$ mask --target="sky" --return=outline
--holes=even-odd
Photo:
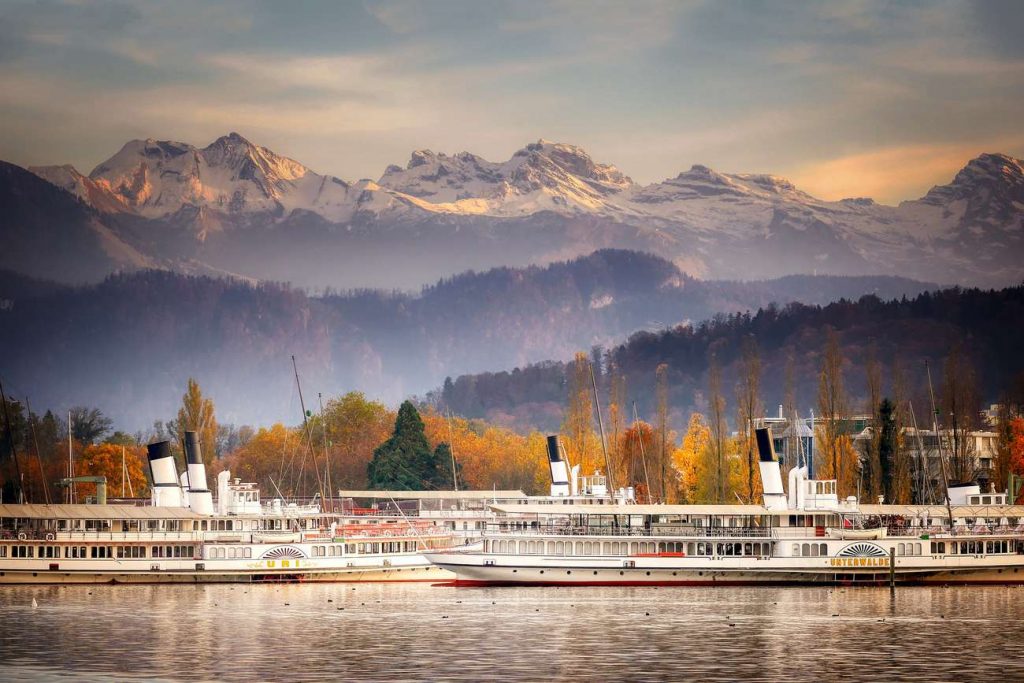
[[[1024,156],[1024,3],[1017,0],[864,2],[729,1],[725,0],[538,2],[364,0],[359,2],[22,2],[0,2],[0,158],[21,165],[71,163],[86,173],[132,138],[171,139],[203,146],[231,130],[321,172],[347,179],[379,178],[388,164],[406,164],[413,149],[474,153],[498,162],[538,138],[578,144],[598,162],[614,164],[639,183],[658,182],[700,163],[725,172],[775,173],[826,200],[865,195],[887,204],[920,196],[933,185],[948,182],[969,159],[985,151]]]

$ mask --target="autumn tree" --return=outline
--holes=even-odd
[[[179,444],[184,442],[184,432],[189,431],[196,431],[198,436],[204,464],[208,467],[218,454],[216,449],[218,432],[218,426],[215,418],[213,401],[203,396],[201,389],[195,379],[189,377],[186,391],[182,398],[182,404],[178,411],[176,423],[176,437]]]
[[[764,410],[760,397],[761,364],[758,346],[754,336],[746,336],[741,345],[740,376],[736,389],[737,407],[738,411],[737,418],[743,482],[742,495],[749,501],[755,501],[761,496],[762,485],[758,471],[758,459],[756,452],[755,423],[763,417]]]
[[[716,356],[712,353],[709,363],[708,378],[709,400],[709,419],[710,441],[707,455],[709,459],[703,470],[703,478],[706,484],[710,484],[711,496],[706,494],[702,497],[709,498],[708,502],[722,503],[725,501],[727,473],[726,448],[727,431],[726,418],[726,403],[721,386],[721,371]]]
[[[286,476],[284,464],[288,454],[294,452],[302,438],[300,434],[280,423],[276,423],[268,428],[261,428],[244,444],[223,458],[217,459],[208,470],[208,479],[223,469],[229,469],[233,475],[259,484],[261,490],[269,497],[289,497],[297,495],[291,482],[294,478]]]
[[[668,364],[660,363],[656,368],[655,374],[656,386],[656,421],[657,457],[659,480],[658,497],[663,502],[667,501],[669,464],[669,405]]]
[[[460,486],[478,490],[494,489],[519,490],[532,494],[546,493],[550,482],[546,453],[546,436],[535,431],[524,436],[511,430],[478,420],[471,420],[455,415],[445,415],[427,409],[422,415],[429,444],[436,445],[449,442],[454,453],[459,473]]]
[[[701,471],[701,460],[709,450],[711,434],[703,415],[695,412],[691,414],[688,427],[680,447],[673,451],[673,467],[677,475],[677,488],[679,503],[690,504],[696,502]]]
[[[351,392],[329,400],[324,408],[322,419],[318,416],[310,431],[319,448],[326,448],[330,480],[335,489],[364,489],[368,486],[367,468],[372,458],[374,449],[387,439],[394,423],[395,414],[380,402],[368,400],[362,392]]]
[[[1008,469],[1015,477],[1024,479],[1024,418],[1016,417],[1010,422],[1010,435],[1009,458]],[[1024,487],[1022,487],[1018,493],[1015,504],[1024,504]]]
[[[623,471],[621,445],[626,428],[628,410],[627,406],[626,379],[612,359],[609,357],[608,365],[609,371],[608,422],[608,443],[610,463],[617,473]],[[616,476],[616,481],[621,477]]]
[[[132,495],[138,498],[147,496],[149,484],[144,465],[145,457],[145,447],[134,445],[127,446],[111,443],[89,444],[84,448],[76,466],[76,476],[102,476],[106,478],[108,497],[122,497]],[[96,495],[96,485],[91,483],[76,483],[78,499]]]
[[[842,422],[846,416],[847,408],[842,369],[843,358],[840,350],[838,336],[834,328],[827,327],[819,379],[818,408],[820,420],[816,434],[821,461],[816,469],[817,475],[824,479],[836,479],[839,497],[856,493],[856,464],[858,459],[849,436],[842,430]]]
[[[586,353],[578,352],[569,369],[569,383],[568,404],[561,430],[566,439],[566,446],[571,465],[579,464],[583,473],[588,474],[604,467],[600,459],[600,445],[593,429],[593,413],[591,371],[590,361]]]
[[[641,421],[637,421],[624,431],[621,437],[619,451],[622,455],[616,481],[627,487],[631,486],[635,488],[637,499],[646,502],[651,502],[651,484],[648,457],[653,453],[657,438],[653,427],[648,423]]]

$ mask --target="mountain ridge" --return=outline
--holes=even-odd
[[[417,286],[462,269],[550,262],[607,247],[652,251],[666,255],[693,275],[712,278],[775,277],[791,273],[866,274],[905,274],[919,279],[968,284],[1003,284],[1024,279],[1024,162],[1007,155],[985,153],[969,161],[949,184],[933,187],[924,197],[889,207],[861,197],[830,201],[815,198],[783,178],[769,174],[721,173],[699,163],[662,182],[639,185],[613,165],[597,162],[579,146],[542,140],[524,146],[504,162],[491,162],[467,151],[451,155],[416,149],[404,168],[391,164],[377,180],[347,181],[312,170],[232,132],[201,148],[173,141],[133,140],[86,176],[69,166],[31,168],[34,173],[77,197],[94,211],[115,236],[156,262],[176,267],[183,255],[213,272],[228,271],[259,279],[285,279],[303,286]],[[364,264],[389,253],[414,266],[398,268],[390,283]],[[283,252],[273,260],[254,239],[279,245]]]

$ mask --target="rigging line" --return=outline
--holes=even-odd
[[[601,408],[593,366],[593,363],[589,364],[590,374],[598,419],[601,439],[601,443],[607,472],[607,492],[610,501],[614,503],[614,484],[605,433]]]
[[[317,479],[320,500],[324,501],[323,481],[321,477],[313,444],[312,434],[309,425],[299,378],[295,356],[292,354],[292,362],[295,375],[296,383],[303,419],[303,425],[306,441],[306,445],[300,467],[300,471],[301,483],[304,484],[306,474],[305,465],[307,456],[312,457],[312,466]]]
[[[941,469],[945,491],[945,499],[947,510],[949,516],[950,530],[951,535],[955,535],[955,528],[951,506],[951,499],[949,489],[949,481],[946,470],[946,463],[942,448],[942,440],[939,434],[937,421],[938,413],[935,402],[929,363],[925,359],[925,366],[927,375],[929,392],[933,416],[933,425],[939,447],[939,456]]]
[[[635,400],[632,402],[634,421],[634,426],[640,446],[641,455],[643,466],[645,481],[647,488],[647,494],[648,502],[651,502],[651,491],[646,458],[642,437],[640,434],[639,427],[637,426],[638,420],[638,415]]]
[[[37,461],[43,486],[45,503],[49,505],[51,501],[46,480],[47,478],[43,466],[35,426],[35,422],[32,418],[32,413],[28,397],[26,395],[26,407],[29,418],[29,424],[34,446]]]
[[[289,477],[293,474],[294,451],[291,452],[291,456],[286,467],[285,462],[285,455],[288,448],[288,443],[291,433],[290,429],[285,426],[285,437],[282,443],[281,448],[279,474],[278,479],[285,485],[285,480],[286,470]],[[294,384],[290,388],[289,405],[289,409],[294,406],[295,390]],[[279,489],[279,493],[283,499],[288,500],[284,496]],[[295,490],[293,485],[292,491]]]
[[[322,480],[316,459],[311,431],[309,426],[300,383],[295,356],[291,355],[292,361],[303,419],[303,426],[305,434],[307,447],[304,453],[300,470],[302,473],[304,484],[306,455],[311,456],[313,468],[317,478],[320,500],[324,500],[323,480]]]
[[[326,426],[326,422],[324,414],[324,407],[322,397],[322,393],[318,391],[318,399],[320,411],[319,415],[320,417],[323,444],[324,466],[324,480],[328,498],[324,503],[330,503],[329,510],[333,508],[333,493],[331,481],[331,466],[328,448],[328,444]]]

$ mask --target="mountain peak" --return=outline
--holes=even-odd
[[[933,187],[921,201],[931,204],[943,204],[962,199],[974,199],[989,203],[995,202],[1008,205],[1013,202],[1024,201],[1024,162],[1008,155],[999,153],[984,153],[971,160],[956,174],[951,183]]]

